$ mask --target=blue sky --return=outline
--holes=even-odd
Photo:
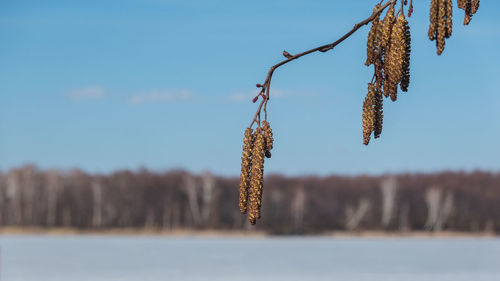
[[[145,167],[155,170],[181,168],[196,172],[208,170],[224,175],[238,175],[243,131],[250,122],[257,106],[249,101],[256,92],[255,84],[263,82],[269,66],[281,60],[282,49],[295,53],[334,41],[350,29],[353,24],[369,16],[375,1],[43,1],[0,1],[0,169],[4,170],[30,162],[42,168],[82,168],[91,172],[109,172],[119,169]],[[367,26],[329,53],[312,54],[278,69],[274,76],[268,112],[276,140],[272,159],[266,161],[266,171],[292,175],[301,174],[415,172],[482,169],[496,171],[500,170],[500,92],[499,88],[500,42],[499,1],[484,1],[468,27],[462,26],[463,12],[455,7],[453,36],[447,41],[444,55],[437,57],[434,44],[427,39],[428,1],[415,1],[415,11],[410,21],[412,32],[412,79],[409,92],[401,95],[396,103],[385,100],[383,134],[367,147],[362,145],[361,124],[361,107],[373,69],[364,66]]]

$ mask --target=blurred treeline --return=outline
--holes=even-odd
[[[246,221],[246,216],[238,213],[238,179],[220,177],[207,173],[196,175],[181,171],[158,173],[145,170],[133,171],[120,171],[106,175],[89,174],[79,170],[65,171],[50,170],[42,171],[30,165],[0,173],[0,226],[59,227],[72,227],[82,229],[132,228],[146,228],[162,230],[227,230],[252,229]],[[500,173],[475,172],[471,173],[455,172],[444,172],[431,174],[404,174],[384,176],[283,177],[275,174],[265,177],[262,218],[254,229],[276,234],[313,234],[332,231],[384,230],[389,231],[438,231],[443,230],[500,233]]]

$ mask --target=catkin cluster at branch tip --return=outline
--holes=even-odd
[[[272,130],[268,121],[263,121],[262,123],[262,127],[264,135],[265,141],[265,155],[267,158],[271,158],[271,153],[270,151],[272,150],[274,141],[273,134]]]
[[[452,13],[453,7],[452,0],[432,0],[430,10],[430,23],[428,32],[428,36],[431,41],[436,40],[437,55],[441,55],[444,50],[445,46],[445,39],[450,37],[452,34]]]
[[[260,127],[255,131],[254,144],[252,154],[252,164],[251,171],[249,192],[248,199],[248,220],[252,225],[256,223],[256,220],[260,218],[260,211],[262,203],[263,182],[264,160],[265,142],[265,138]]]
[[[269,122],[263,120],[261,128],[260,123],[254,132],[250,127],[245,130],[240,180],[239,191],[239,208],[242,213],[247,213],[249,222],[254,225],[259,218],[262,204],[263,184],[264,161],[264,157],[270,158],[270,151],[273,147],[273,134]]]
[[[253,130],[250,128],[245,129],[242,158],[240,179],[239,190],[239,208],[242,213],[247,213],[247,208],[248,192],[250,184],[250,175],[252,163],[252,154],[254,138]]]
[[[383,20],[378,22],[372,20],[372,27],[368,36],[367,51],[367,62],[374,65],[374,73],[372,82],[368,84],[368,93],[364,101],[362,117],[363,125],[363,143],[368,145],[372,132],[375,139],[381,136],[383,125],[383,97],[390,97],[394,102],[397,98],[398,85],[402,91],[407,92],[410,82],[411,35],[409,24],[405,17],[402,9],[395,15],[394,6],[390,6]]]
[[[458,0],[458,6],[459,8],[464,10],[465,12],[464,21],[464,25],[468,25],[471,21],[472,17],[477,11],[479,7],[480,1],[478,0]]]
[[[367,66],[371,65],[371,64],[375,63],[377,52],[377,32],[379,28],[380,22],[380,14],[377,14],[372,21],[372,25],[370,30],[369,33],[367,43],[367,58],[365,64]],[[379,4],[377,4],[373,12],[375,13],[382,6]]]

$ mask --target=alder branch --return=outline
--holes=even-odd
[[[268,101],[270,97],[270,88],[272,76],[275,70],[281,66],[306,55],[316,52],[326,52],[331,50],[346,39],[348,38],[360,28],[365,25],[369,24],[375,17],[385,10],[388,6],[392,4],[396,4],[397,0],[390,0],[379,8],[379,9],[373,12],[371,16],[364,20],[354,25],[352,29],[340,38],[334,42],[311,49],[295,55],[291,55],[284,50],[283,55],[288,58],[270,67],[266,78],[263,84],[257,84],[257,87],[261,87],[261,90],[258,95],[254,98],[254,103],[261,95],[262,99],[259,106],[249,127],[250,129],[256,121],[260,127],[260,115],[263,108],[265,116],[263,120],[267,120],[267,115],[266,106]]]

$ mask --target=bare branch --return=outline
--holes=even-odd
[[[373,12],[371,16],[364,20],[354,25],[352,29],[340,38],[332,43],[320,46],[303,52],[292,56],[288,57],[289,53],[283,54],[288,58],[284,60],[272,66],[271,66],[264,83],[260,85],[262,89],[256,97],[256,98],[263,93],[262,100],[252,121],[249,127],[250,129],[259,118],[260,121],[260,114],[263,107],[265,112],[267,103],[270,97],[270,87],[272,76],[275,70],[281,66],[286,64],[301,57],[318,51],[322,52],[326,52],[331,50],[346,39],[348,38],[360,28],[365,25],[369,24],[375,17],[385,10],[388,6],[397,2],[397,0],[390,0],[379,8],[379,9]],[[265,116],[264,120],[267,120],[267,113]]]

